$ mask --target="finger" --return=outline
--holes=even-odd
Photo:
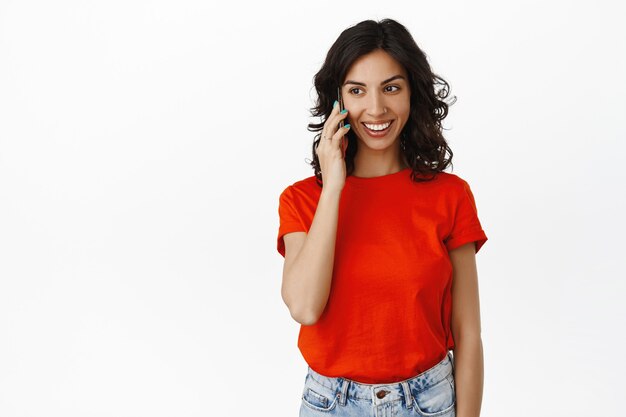
[[[322,132],[318,146],[327,146],[335,132],[333,132],[329,133],[330,128],[328,128],[323,131]]]
[[[341,114],[341,115],[345,115],[347,112],[345,109],[341,111],[341,106],[340,106],[338,101],[336,99],[333,104],[333,106],[329,115],[327,119],[328,122],[332,119],[339,121],[336,117]]]
[[[336,146],[340,147],[342,143],[342,139],[346,133],[350,130],[351,126],[350,124],[346,124],[343,128],[337,130],[337,132],[333,135],[332,140],[332,144]]]
[[[339,122],[347,117],[348,113],[347,109],[342,111],[342,112],[335,114],[328,118],[324,125],[321,137],[324,138],[329,139],[334,136],[337,132],[339,128]]]
[[[320,136],[319,141],[316,147],[316,154],[319,155],[319,153],[326,150],[332,143],[331,138],[332,140],[332,136],[327,133],[323,131],[322,130],[322,134]]]
[[[335,113],[331,113],[326,123],[328,123],[337,126],[341,120],[345,120],[348,115],[348,111],[349,110],[345,109],[340,112]]]
[[[333,107],[329,116],[325,122],[320,138],[323,140],[327,140],[332,138],[338,129],[339,122],[347,117],[348,113],[348,109],[340,110],[339,102],[335,101]]]

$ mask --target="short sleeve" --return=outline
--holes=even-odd
[[[488,239],[479,221],[477,209],[473,194],[468,183],[462,180],[462,189],[458,198],[455,211],[453,225],[450,234],[444,241],[446,248],[450,251],[470,242],[475,242],[476,254]]]
[[[296,201],[294,201],[294,195],[292,186],[288,186],[281,194],[279,198],[279,206],[278,210],[279,214],[279,228],[277,240],[277,250],[284,258],[285,254],[285,248],[283,236],[286,234],[291,232],[302,231],[306,232],[307,230],[297,209]]]

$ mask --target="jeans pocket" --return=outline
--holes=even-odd
[[[302,403],[313,410],[327,412],[332,410],[336,407],[338,398],[338,393],[334,393],[329,389],[317,383],[307,375],[304,389],[302,395]]]
[[[455,417],[455,409],[456,399],[454,383],[454,377],[451,372],[448,376],[421,391],[414,393],[413,398],[413,408],[420,416],[429,417],[437,416],[438,417]]]

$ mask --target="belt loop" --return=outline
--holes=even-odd
[[[342,382],[341,383],[340,389],[341,391],[339,395],[339,404],[343,406],[347,405],[346,404],[347,398],[347,392],[349,384],[349,380],[345,378],[340,378]]]
[[[411,393],[410,388],[407,381],[402,381],[401,384],[403,388],[404,392],[405,402],[406,408],[412,408],[412,405],[413,401]]]

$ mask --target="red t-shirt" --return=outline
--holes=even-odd
[[[340,198],[333,274],[328,302],[319,320],[311,326],[301,325],[298,341],[298,347],[309,366],[318,373],[331,377],[343,377],[369,384],[395,382],[410,378],[430,368],[443,359],[454,344],[450,328],[452,267],[448,251],[470,242],[475,242],[477,252],[487,240],[478,218],[474,197],[467,182],[454,174],[441,172],[430,182],[415,183],[410,179],[411,168],[396,173],[372,178],[348,176]],[[288,232],[309,231],[322,190],[311,176],[286,188],[280,196],[279,203],[280,222],[277,245],[280,255],[285,255],[283,236]]]

